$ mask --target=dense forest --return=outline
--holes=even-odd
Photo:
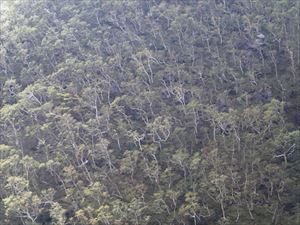
[[[10,0],[1,12],[0,57],[0,225],[6,225],[296,225],[300,224],[300,0]]]

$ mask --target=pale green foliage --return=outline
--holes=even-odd
[[[69,0],[23,0],[12,3],[5,17],[1,16],[0,51],[0,224],[27,225],[137,225],[262,224],[287,225],[299,224],[300,143],[299,126],[300,93],[299,84],[300,53],[299,34],[299,0],[260,1],[178,0],[171,1],[155,0]]]

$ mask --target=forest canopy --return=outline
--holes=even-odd
[[[1,12],[0,28],[0,224],[7,225],[250,225],[300,225],[300,14],[300,0],[64,0],[10,0]]]

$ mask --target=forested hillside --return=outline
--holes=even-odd
[[[300,0],[15,0],[10,0],[6,12],[1,11],[0,58],[0,225],[6,225],[300,225]]]

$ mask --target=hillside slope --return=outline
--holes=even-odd
[[[0,57],[0,224],[25,225],[51,224],[94,225],[212,225],[216,224],[259,225],[295,225],[300,223],[300,38],[300,2],[296,0],[261,1],[243,0],[101,0],[25,0],[12,3],[5,17],[1,18]]]

